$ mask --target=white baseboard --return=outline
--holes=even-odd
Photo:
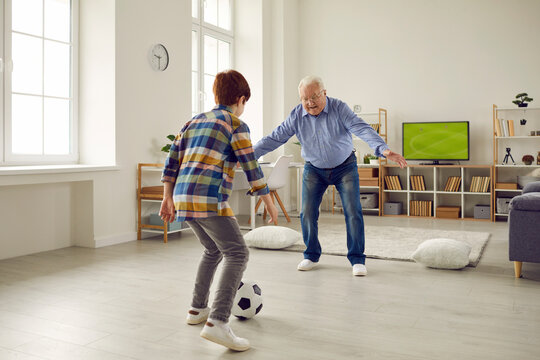
[[[119,244],[137,240],[137,232],[130,232],[126,233],[117,235],[97,237],[94,240],[95,244],[95,248]]]

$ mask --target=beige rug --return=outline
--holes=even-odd
[[[365,229],[366,236],[365,253],[367,257],[372,258],[408,261],[412,261],[411,256],[421,242],[429,239],[438,238],[448,238],[464,242],[470,245],[472,249],[469,257],[470,261],[469,266],[475,267],[478,263],[490,236],[488,232],[455,231],[451,230],[442,230],[419,228],[410,228],[390,226],[366,226]],[[319,238],[321,245],[323,254],[346,256],[347,252],[346,239],[346,232],[344,224],[325,225],[319,229]],[[302,241],[282,250],[303,252],[306,248]]]

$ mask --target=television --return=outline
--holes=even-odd
[[[402,125],[402,154],[406,160],[432,161],[430,164],[440,164],[439,161],[450,161],[469,160],[469,121],[454,121],[452,122],[404,122]]]

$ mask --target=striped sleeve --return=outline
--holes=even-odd
[[[161,182],[170,182],[175,183],[179,173],[180,165],[182,163],[182,159],[184,155],[184,150],[185,150],[182,146],[182,136],[187,128],[191,121],[189,121],[180,131],[171,145],[170,151],[165,163],[164,168],[161,179]]]
[[[240,122],[239,126],[236,127],[232,135],[231,144],[233,150],[246,176],[251,188],[247,193],[249,195],[265,195],[269,193],[269,190],[265,181],[263,173],[255,157],[253,147],[250,138],[249,128],[245,123]]]

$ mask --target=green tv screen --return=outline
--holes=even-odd
[[[460,122],[425,122],[403,123],[403,143],[403,155],[406,160],[430,160],[434,161],[441,160],[469,160],[469,121],[462,121]]]

